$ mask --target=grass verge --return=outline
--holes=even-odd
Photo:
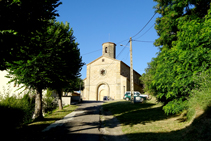
[[[63,110],[57,110],[59,109],[54,110],[51,114],[46,115],[44,119],[40,121],[33,121],[33,122],[18,129],[17,129],[13,132],[16,139],[24,141],[26,141],[31,140],[29,141],[36,140],[42,140],[42,138],[45,138],[45,133],[42,133],[41,131],[51,124],[55,122],[57,120],[59,120],[63,118],[68,114],[74,111],[77,107],[76,105],[70,105],[72,106],[64,107]]]
[[[206,115],[205,117],[202,112],[200,116],[192,122],[185,120],[184,113],[179,115],[166,115],[162,109],[162,104],[156,104],[155,99],[145,103],[138,103],[132,104],[126,101],[120,101],[108,102],[104,103],[103,108],[105,111],[108,110],[120,121],[122,127],[122,131],[128,136],[130,140],[135,141],[143,140],[144,141],[149,141],[154,140],[159,141],[169,141],[169,140],[173,141],[184,140],[182,141],[189,140],[210,140],[211,135],[209,134],[211,129],[210,124],[210,120],[205,120]],[[197,130],[200,129],[201,131]]]

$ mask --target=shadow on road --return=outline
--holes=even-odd
[[[78,123],[72,122],[70,123],[64,124],[60,126],[53,128],[47,132],[41,132],[47,124],[39,125],[33,125],[25,128],[25,130],[20,130],[12,131],[10,136],[7,135],[7,140],[13,139],[25,141],[50,141],[48,140],[61,141],[73,140],[76,141],[105,141],[105,139],[110,141],[122,138],[124,138],[124,135],[110,135],[106,133],[104,135],[97,133],[88,133],[90,132],[83,133],[87,130],[90,131],[96,129],[101,130],[99,122],[84,122]],[[127,134],[130,139],[140,141],[138,140],[147,141],[170,141],[168,140],[175,141],[181,140],[184,141],[190,141],[188,140],[196,141],[201,140],[206,141],[211,140],[211,118],[210,114],[211,110],[209,108],[204,114],[194,120],[192,124],[182,129],[168,132],[161,132],[157,133],[153,132],[143,132],[139,133]],[[125,125],[130,125],[132,126],[139,123],[143,124],[154,121],[163,119],[170,118],[170,116],[166,116],[160,107],[150,109],[151,104],[145,104],[142,108],[142,112],[141,109],[135,106],[131,109],[127,109],[127,107],[119,107],[120,111],[117,110],[116,113],[123,112],[122,108],[126,108],[126,112],[116,117]],[[94,108],[100,109],[100,105],[96,106],[86,107],[84,109],[90,114],[96,114]],[[88,103],[96,103],[95,101],[85,101],[79,104],[82,106]],[[116,124],[108,125],[108,128],[113,128],[120,125]],[[73,127],[82,127],[80,128],[74,130],[69,129]],[[82,113],[75,116],[83,116],[86,114]],[[134,117],[128,119],[129,115],[134,115]],[[112,107],[117,105],[113,104]],[[98,104],[102,102],[97,102]],[[151,115],[150,116],[145,115]],[[140,129],[143,130],[145,129]]]

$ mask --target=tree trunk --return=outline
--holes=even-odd
[[[35,111],[34,116],[35,114],[35,119],[43,119],[44,117],[43,118],[42,107],[42,89],[41,88],[37,88],[36,92],[37,90],[35,101]]]
[[[59,110],[61,110],[63,109],[62,102],[62,90],[58,90],[57,92],[58,94],[59,100],[58,98]]]

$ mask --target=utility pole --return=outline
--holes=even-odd
[[[81,80],[80,82],[80,96],[81,94]]]
[[[134,87],[133,84],[134,86],[133,79],[133,66],[132,53],[132,39],[130,36],[130,84],[131,98],[131,103],[134,103]]]

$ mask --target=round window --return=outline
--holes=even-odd
[[[106,74],[106,70],[105,69],[101,69],[100,72],[101,75],[105,75]]]

